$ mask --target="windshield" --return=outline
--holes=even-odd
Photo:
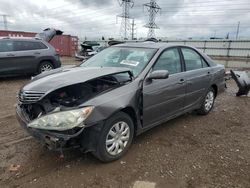
[[[110,47],[100,52],[80,65],[80,66],[85,67],[124,67],[128,68],[133,72],[134,76],[138,76],[148,63],[156,52],[156,49],[140,48],[119,47]]]

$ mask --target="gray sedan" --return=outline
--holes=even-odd
[[[78,147],[83,151],[90,151],[99,159],[106,162],[118,159],[127,151],[134,137],[153,127],[190,111],[195,111],[199,114],[206,115],[212,110],[216,96],[225,89],[224,77],[225,71],[223,66],[215,64],[210,58],[196,49],[188,46],[173,45],[164,43],[126,43],[107,48],[77,67],[48,71],[37,76],[27,84],[20,89],[17,110],[17,117],[21,125],[30,133],[50,149],[61,151],[66,148],[74,148]]]

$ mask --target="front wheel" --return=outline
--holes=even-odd
[[[134,124],[130,116],[125,113],[121,112],[120,112],[118,113],[117,113],[107,120],[100,134],[96,150],[93,154],[99,159],[104,162],[108,162],[116,160],[123,156],[128,149],[131,144],[133,138],[134,132]]]
[[[199,110],[198,108],[198,114],[205,115],[209,113],[212,109],[214,104],[215,98],[215,92],[213,88],[210,88],[206,94],[205,98],[204,99],[201,107],[200,108]]]

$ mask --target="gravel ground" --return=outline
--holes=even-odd
[[[127,154],[121,160],[106,164],[101,163],[89,154],[83,154],[77,150],[67,151],[64,159],[60,159],[58,153],[49,151],[41,147],[39,143],[20,128],[15,118],[15,112],[14,107],[16,100],[16,94],[18,90],[29,78],[25,77],[3,79],[0,80],[0,167],[0,187],[39,187],[43,188],[50,187],[172,187],[228,187],[250,187],[250,97],[235,97],[236,86],[233,80],[228,82],[228,89],[217,98],[213,111],[208,116],[199,116],[194,113],[187,114],[156,127],[136,138]]]

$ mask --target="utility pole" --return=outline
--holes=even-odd
[[[135,26],[136,24],[134,22],[134,18],[132,21],[132,40],[134,40],[135,36],[135,28],[136,30]]]
[[[128,39],[128,37],[130,34],[131,28],[129,12],[129,9],[133,7],[134,5],[134,1],[132,0],[118,0],[119,5],[122,7],[122,14],[117,16],[122,18],[120,30],[120,35],[123,36],[124,39]]]
[[[8,30],[8,28],[7,23],[8,25],[7,17],[9,17],[9,15],[3,14],[0,15],[1,17],[2,15],[3,19],[4,29],[7,30]]]
[[[216,37],[217,29],[216,31],[215,29],[214,34],[214,40]]]
[[[240,27],[240,20],[238,23],[236,35],[236,40],[238,40]]]
[[[149,18],[148,22],[144,27],[148,28],[149,29],[148,32],[148,36],[146,37],[150,38],[155,37],[155,31],[153,30],[158,29],[160,28],[156,25],[155,21],[156,15],[161,9],[159,5],[157,4],[155,0],[150,0],[150,2],[142,5],[144,6],[142,7],[146,7],[149,13]]]

